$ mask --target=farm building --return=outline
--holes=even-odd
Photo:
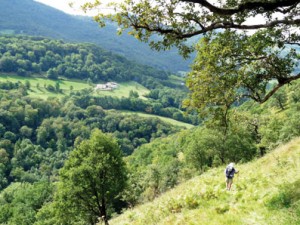
[[[113,90],[117,88],[118,86],[118,84],[114,82],[108,82],[105,84],[97,84],[95,88],[95,90]]]

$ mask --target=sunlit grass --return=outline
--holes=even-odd
[[[189,129],[194,127],[194,125],[186,123],[169,118],[155,115],[149,114],[138,112],[125,111],[121,110],[120,112],[123,114],[127,114],[136,115],[141,117],[154,118],[158,118],[163,121],[171,124],[177,126],[185,127],[185,128]]]
[[[118,98],[125,97],[129,97],[129,95],[130,91],[134,91],[138,93],[140,98],[145,99],[144,95],[149,93],[149,89],[146,88],[138,83],[132,81],[130,82],[126,82],[118,83],[118,88],[114,89],[116,90],[109,91],[105,91],[99,90],[95,92],[95,95],[103,96],[107,96],[120,97]]]
[[[13,74],[0,74],[0,81],[4,82],[9,81],[14,83],[19,82],[24,84],[27,80],[30,84],[30,89],[28,92],[29,96],[33,97],[37,97],[45,99],[49,97],[56,97],[60,98],[66,96],[70,94],[71,90],[78,91],[84,89],[89,88],[93,90],[96,84],[91,85],[86,82],[87,81],[71,80],[62,79],[55,81],[57,80],[50,80],[45,78],[39,77],[25,77],[17,76]],[[141,85],[135,82],[123,82],[119,84],[118,88],[112,91],[93,91],[92,95],[99,96],[128,97],[130,92],[131,91],[137,91],[140,97],[141,98],[145,99],[144,95],[150,91]],[[58,81],[62,92],[62,93],[51,92],[46,89],[45,86],[50,85],[54,86]]]
[[[154,224],[167,225],[172,224],[189,225],[193,224],[210,225],[235,225],[246,224],[261,225],[266,224],[271,225],[276,224],[281,225],[294,224],[292,225],[300,224],[300,138],[298,138],[288,144],[278,148],[264,157],[245,164],[237,164],[237,169],[241,172],[234,179],[233,189],[230,192],[225,190],[224,167],[212,169],[200,176],[194,178],[182,184],[157,198],[152,202],[142,205],[130,210],[110,221],[111,225],[126,224],[134,225],[137,224]]]
[[[169,76],[169,77],[168,81],[176,85],[184,85],[185,81],[186,80],[182,77],[177,76],[173,75]]]

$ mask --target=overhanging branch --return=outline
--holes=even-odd
[[[146,24],[132,23],[131,25],[136,29],[144,29],[151,32],[156,32],[162,34],[172,34],[178,39],[184,39],[203,34],[207,33],[207,32],[219,29],[228,29],[230,28],[242,30],[253,30],[263,28],[268,28],[273,27],[279,25],[300,25],[300,19],[291,20],[289,19],[283,19],[281,20],[275,20],[268,23],[262,24],[248,25],[244,25],[232,23],[224,22],[216,22],[210,25],[205,27],[201,24],[201,29],[193,32],[183,33],[167,27],[166,28],[157,26],[158,27],[152,27]]]
[[[219,22],[221,23],[214,23],[209,26],[208,26],[203,29],[191,33],[181,34],[182,35],[177,38],[185,39],[183,38],[187,38],[201,34],[203,34],[210,31],[218,29],[227,29],[232,28],[242,30],[253,30],[263,28],[268,28],[273,27],[279,25],[300,25],[300,19],[291,20],[285,19],[281,20],[276,20],[268,23],[262,24],[249,25],[245,25],[230,23],[225,23]]]
[[[298,4],[300,3],[300,1],[298,0],[280,0],[264,2],[260,1],[251,1],[240,4],[237,7],[233,8],[223,8],[217,7],[213,5],[206,0],[181,0],[182,2],[186,2],[195,3],[200,5],[208,9],[212,12],[221,15],[232,15],[249,10],[258,10],[261,12],[267,12],[275,10],[281,7],[293,7]]]

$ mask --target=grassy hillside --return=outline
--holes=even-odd
[[[265,156],[255,161],[244,164],[239,164],[235,167],[241,172],[235,177],[232,191],[225,191],[224,167],[220,167],[209,171],[182,184],[159,197],[152,202],[142,205],[130,210],[110,221],[111,225],[158,224],[186,225],[189,224],[213,225],[268,224],[286,225],[287,224],[300,224],[300,137],[283,146],[278,148]]]
[[[123,97],[128,97],[130,92],[130,91],[134,91],[138,93],[140,98],[145,99],[147,99],[143,96],[148,93],[149,93],[149,89],[146,88],[138,83],[132,81],[130,82],[125,82],[119,83],[119,84],[118,88],[112,91],[98,91],[94,94],[104,96]]]
[[[151,117],[155,117],[160,119],[165,122],[172,124],[172,125],[184,127],[188,129],[193,128],[194,126],[194,125],[182,122],[169,118],[155,115],[149,114],[138,112],[122,111],[121,110],[122,114],[132,114],[136,115],[140,117],[144,117],[148,118]]]
[[[30,82],[30,91],[27,93],[32,97],[37,97],[45,99],[49,97],[56,97],[60,98],[69,94],[72,87],[73,91],[78,91],[87,88],[92,88],[95,86],[90,85],[83,81],[69,80],[59,80],[60,89],[62,90],[62,93],[57,93],[48,91],[45,87],[45,85],[49,85],[55,86],[57,81],[47,79],[43,78],[36,78],[26,77],[26,78],[9,74],[0,74],[0,81],[9,81],[15,83],[19,81],[24,84],[27,80]],[[99,91],[95,92],[95,95],[104,96],[124,97],[128,97],[130,91],[134,91],[138,92],[140,97],[144,99],[143,95],[149,92],[149,90],[141,85],[135,82],[126,82],[118,84],[119,86],[116,90],[110,91]]]

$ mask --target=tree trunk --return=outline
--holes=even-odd
[[[265,155],[266,148],[264,147],[259,147],[260,153],[260,155],[261,157]]]
[[[101,209],[101,213],[100,217],[101,215],[101,220],[103,221],[105,225],[109,225],[107,216],[106,207],[106,203],[104,198],[102,198],[101,201],[102,204]]]

